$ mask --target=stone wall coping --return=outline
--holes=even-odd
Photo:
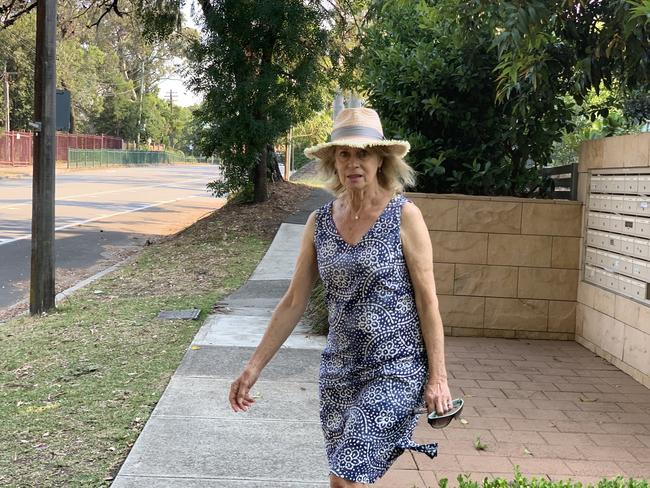
[[[429,193],[407,192],[404,194],[408,197],[417,198],[440,199],[463,200],[479,200],[490,201],[513,202],[537,204],[550,204],[573,205],[582,205],[583,203],[579,201],[575,201],[559,199],[551,199],[529,198],[518,197],[496,196],[469,195],[461,194],[443,194]]]

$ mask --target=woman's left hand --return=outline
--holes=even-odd
[[[452,409],[452,397],[446,379],[430,379],[425,386],[424,398],[429,414],[435,410],[438,415],[442,415]]]

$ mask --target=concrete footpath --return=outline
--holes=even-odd
[[[220,312],[208,317],[193,342],[112,485],[117,488],[275,488],[327,487],[328,470],[318,415],[318,366],[324,337],[312,337],[301,323],[264,372],[253,390],[258,402],[248,413],[233,414],[228,405],[229,384],[243,368],[262,335],[272,310],[288,286],[308,211],[329,197],[315,194],[303,211],[283,224],[267,253],[247,283],[223,302]],[[480,482],[485,476],[512,479],[516,465],[526,477],[596,483],[601,479],[619,476],[650,479],[650,390],[574,341],[560,341],[457,337],[446,337],[445,345],[451,395],[465,397],[464,420],[437,431],[420,421],[414,435],[416,442],[439,442],[439,455],[434,461],[418,453],[405,452],[376,486],[395,488],[434,487],[445,477],[456,487],[456,477],[463,472]]]

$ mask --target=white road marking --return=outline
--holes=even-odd
[[[55,228],[55,231],[63,230],[68,228],[82,225],[104,219],[120,215],[134,212],[171,203],[182,200],[203,197],[206,195],[198,194],[166,201],[159,202],[128,210],[100,216],[90,219],[69,224]],[[0,246],[21,240],[31,239],[31,233],[16,238],[0,240]]]
[[[70,195],[62,197],[57,197],[55,201],[60,201],[83,197],[89,197],[112,193],[126,193],[138,190],[161,187],[171,185],[176,185],[187,182],[196,182],[198,178],[189,179],[158,184],[128,188],[121,187],[117,189],[109,190],[93,193]],[[16,204],[12,204],[8,206],[0,206],[0,210],[5,209],[9,209],[11,210],[16,209],[20,206],[32,205],[31,198],[29,202]],[[97,182],[97,184],[101,184],[101,182]]]

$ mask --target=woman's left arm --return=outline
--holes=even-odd
[[[424,398],[429,412],[435,410],[439,414],[445,413],[451,409],[451,395],[448,387],[444,348],[444,333],[434,281],[432,247],[428,230],[420,211],[413,203],[408,202],[403,205],[401,223],[401,235],[404,255],[411,279],[415,296],[415,300],[428,359],[429,367],[429,377],[425,390]]]

